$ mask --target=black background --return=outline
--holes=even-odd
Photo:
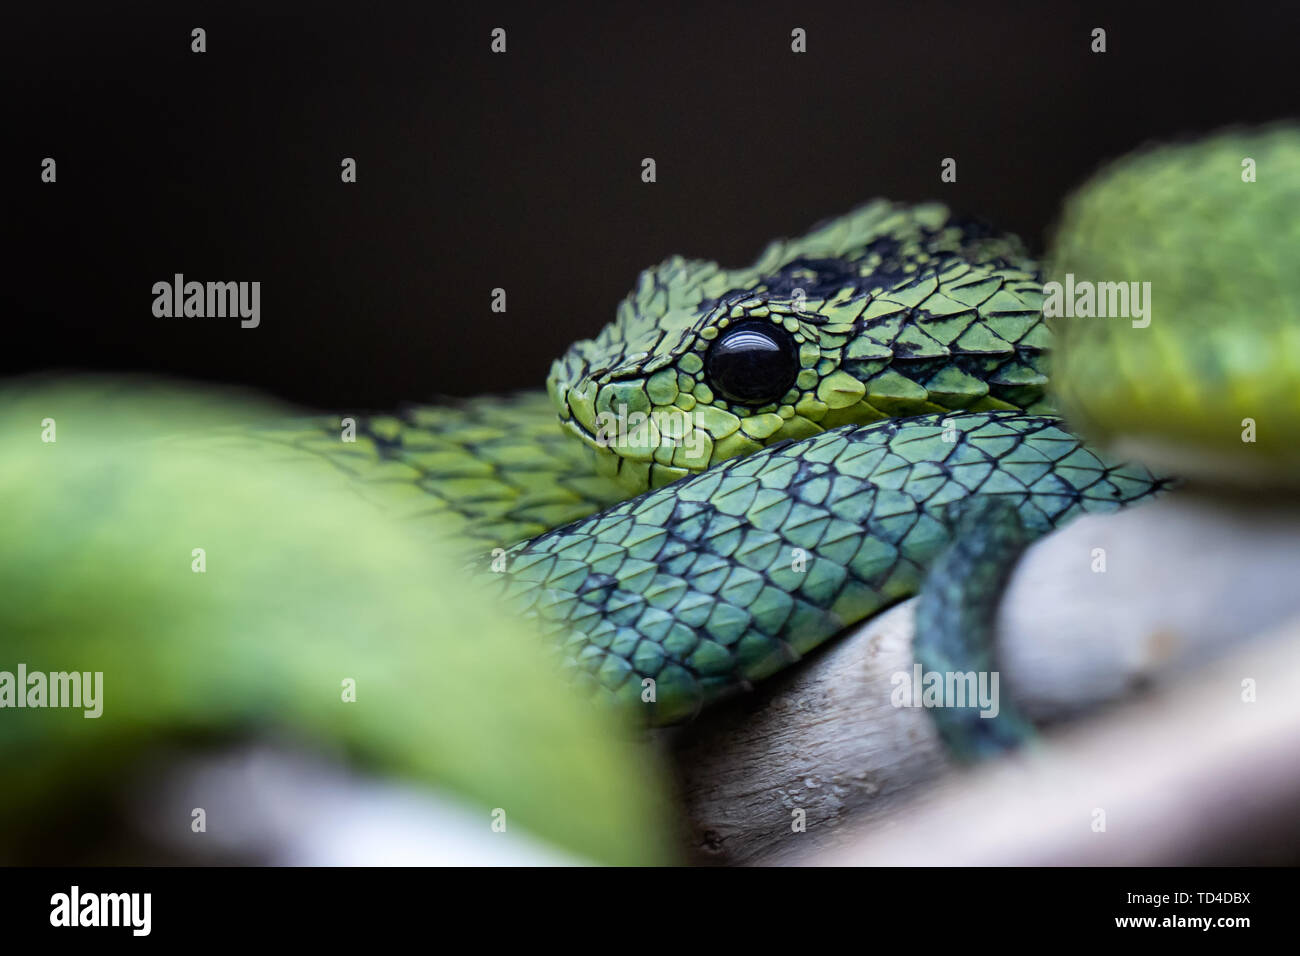
[[[795,233],[878,194],[908,201],[937,198],[1017,232],[1040,250],[1062,196],[1101,162],[1149,140],[1298,112],[1294,3],[1086,7],[857,3],[559,5],[550,3],[311,7],[161,4],[125,12],[58,4],[7,14],[0,49],[9,112],[5,156],[7,302],[0,374],[63,368],[143,370],[251,385],[311,406],[380,408],[411,399],[540,385],[552,357],[605,323],[641,268],[676,252],[743,265],[773,236]],[[244,331],[236,319],[154,319],[151,285],[178,272],[197,280],[261,280],[262,326]],[[357,158],[358,183],[340,183],[342,157]],[[958,159],[958,183],[940,182],[941,158]],[[508,53],[490,53],[490,30],[507,29]],[[1108,53],[1089,52],[1094,26],[1107,29]],[[207,53],[190,53],[192,27],[207,29]],[[57,159],[58,183],[40,183],[43,157]],[[807,29],[808,53],[791,53],[790,30]],[[491,313],[490,293],[505,287],[510,311]],[[655,158],[659,182],[642,184],[640,161]]]

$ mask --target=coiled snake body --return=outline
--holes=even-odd
[[[676,257],[644,273],[609,325],[555,361],[545,391],[407,408],[396,414],[241,425],[210,444],[208,426],[281,413],[188,389],[155,393],[131,383],[7,386],[0,431],[6,441],[4,575],[0,644],[29,671],[105,673],[103,720],[31,706],[4,712],[3,755],[17,773],[0,804],[5,821],[25,821],[73,776],[111,779],[141,747],[196,731],[253,732],[286,727],[315,741],[342,742],[382,765],[452,789],[598,859],[658,859],[649,819],[657,812],[610,727],[537,675],[545,663],[521,615],[541,624],[578,685],[661,724],[683,719],[714,698],[772,674],[846,627],[920,590],[915,655],[928,669],[978,670],[988,665],[988,608],[997,601],[1004,564],[1027,542],[1083,512],[1113,510],[1164,489],[1147,465],[1207,490],[1294,497],[1300,466],[1300,215],[1300,131],[1286,125],[1145,151],[1117,162],[1068,201],[1044,273],[1014,238],[953,217],[943,206],[872,202],[793,241],[774,242],[745,270]],[[1151,284],[1143,328],[1117,317],[1044,320],[1043,278]],[[934,710],[975,752],[1018,736],[1004,715],[963,729],[957,707]],[[471,571],[498,599],[489,601],[410,528],[422,527],[478,556]],[[352,492],[371,498],[399,521],[381,522]],[[0,705],[17,693],[0,667]]]
[[[1140,464],[1126,465],[1084,444],[1056,418],[1045,367],[1054,334],[1042,313],[1044,276],[1016,238],[955,217],[941,204],[907,206],[878,199],[795,240],[775,241],[744,270],[676,256],[643,273],[609,325],[553,363],[546,392],[419,408],[361,423],[365,441],[349,452],[354,473],[383,484],[408,483],[411,513],[486,550],[495,547],[509,605],[544,622],[580,685],[642,707],[655,723],[678,721],[722,693],[773,673],[848,625],[916,592],[931,562],[949,543],[966,502],[1007,502],[1030,538],[1083,512],[1110,510],[1146,498],[1167,484]],[[1236,168],[1216,169],[1242,150],[1269,156],[1290,175],[1298,152],[1294,130],[1282,129],[1139,154],[1117,165],[1068,206],[1057,270],[1121,282],[1155,273],[1167,306],[1150,330],[1112,319],[1078,319],[1055,330],[1067,338],[1063,394],[1076,418],[1104,437],[1162,434],[1186,452],[1234,440],[1242,410],[1292,415],[1285,365],[1294,360],[1296,331],[1275,311],[1249,315],[1267,334],[1254,343],[1238,329],[1183,334],[1223,293],[1274,269],[1252,241],[1231,281],[1211,267],[1191,277],[1160,255],[1206,229],[1259,222],[1274,205],[1263,188],[1238,198]],[[339,458],[335,421],[295,441]],[[1159,419],[1162,402],[1199,410],[1197,420]],[[1201,218],[1182,211],[1192,187],[1208,209]],[[1276,444],[1260,459],[1272,474]],[[1147,356],[1139,368],[1125,350]]]
[[[772,674],[847,626],[916,592],[932,559],[948,544],[963,502],[992,496],[1011,502],[1030,533],[1040,534],[1083,511],[1111,510],[1150,494],[1161,485],[1141,466],[1124,466],[1086,447],[1050,414],[1043,363],[1051,337],[1041,314],[1041,276],[1016,239],[952,217],[944,207],[875,201],[796,240],[773,243],[748,270],[726,271],[711,263],[674,258],[647,272],[597,338],[575,344],[551,369],[548,394],[479,399],[457,408],[423,407],[361,423],[365,440],[351,455],[358,473],[382,484],[410,483],[412,511],[483,546],[508,548],[491,566],[502,575],[508,606],[537,617],[552,634],[579,686],[640,706],[656,724],[677,721],[727,691]],[[337,422],[306,442],[338,458]]]

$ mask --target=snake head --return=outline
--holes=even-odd
[[[1037,268],[1014,237],[994,233],[980,223],[955,220],[942,204],[910,206],[879,200],[818,226],[801,239],[773,241],[751,267],[727,271],[714,262],[674,257],[644,272],[611,321],[594,339],[579,341],[552,364],[547,388],[565,429],[594,450],[598,470],[634,492],[656,487],[783,440],[804,438],[840,425],[949,410],[1040,409],[1046,378],[1039,366],[1049,338],[1041,317],[1042,287]]]

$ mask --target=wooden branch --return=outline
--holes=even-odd
[[[1300,861],[1300,762],[1297,758],[1300,719],[1300,617],[1267,640],[1208,666],[1191,679],[1162,689],[1050,739],[1047,746],[991,763],[971,774],[948,781],[942,789],[896,816],[896,826],[881,831],[856,828],[843,847],[828,853],[804,852],[793,861],[813,865],[1112,865],[1295,864]],[[1243,701],[1240,684],[1245,677],[1258,678],[1258,700]]]
[[[1164,687],[1300,611],[1294,582],[1300,579],[1300,515],[1183,494],[1117,515],[1084,517],[1031,548],[1013,575],[999,618],[998,661],[1001,693],[1041,723],[1075,719],[1143,689]],[[688,842],[696,862],[745,863],[815,859],[863,832],[910,816],[909,802],[951,777],[966,779],[952,764],[936,736],[928,710],[892,706],[896,675],[912,673],[912,602],[890,610],[744,698],[723,705],[670,738],[680,776],[680,794],[690,821]],[[1099,547],[1105,556],[1105,571],[1094,570]],[[1130,719],[1147,721],[1148,710]]]
[[[911,669],[912,601],[884,613],[856,633],[812,657],[793,672],[768,681],[752,694],[727,703],[681,732],[673,744],[681,774],[681,791],[692,826],[689,842],[695,862],[753,863],[778,850],[807,846],[817,849],[833,845],[834,830],[847,819],[874,819],[901,804],[921,782],[938,778],[950,765],[928,715],[921,709],[894,709],[889,700],[890,675]],[[805,832],[794,831],[798,810],[804,811]]]

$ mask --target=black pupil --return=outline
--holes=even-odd
[[[782,329],[769,323],[761,324],[752,323],[731,328],[713,342],[706,357],[705,372],[712,387],[733,402],[750,405],[761,405],[775,401],[785,394],[794,382],[799,370],[797,354],[790,336]]]

